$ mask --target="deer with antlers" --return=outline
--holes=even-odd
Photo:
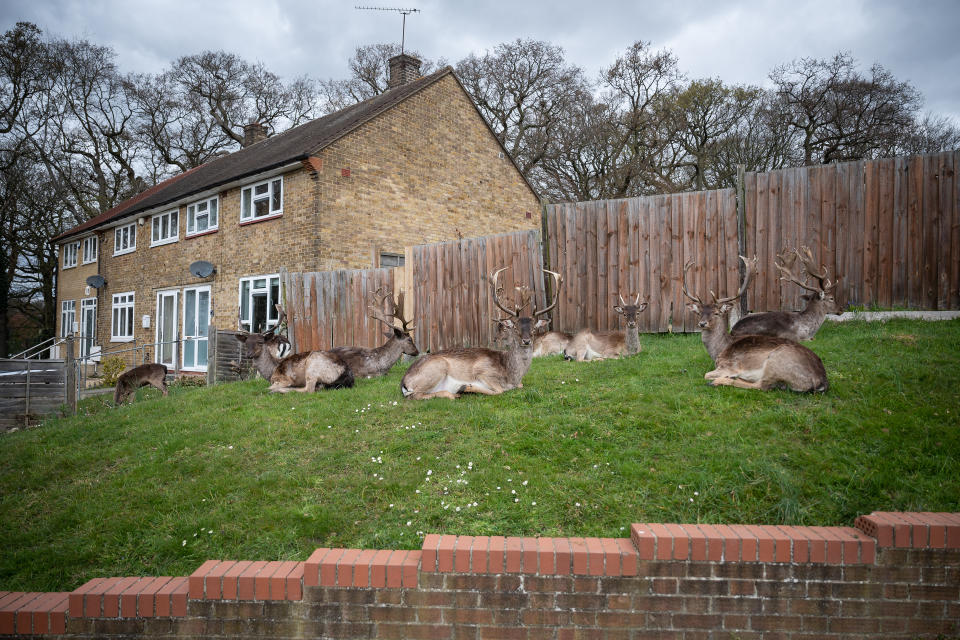
[[[410,320],[404,319],[404,295],[402,290],[396,299],[379,289],[371,294],[370,317],[384,324],[389,329],[384,334],[389,340],[378,348],[348,347],[337,347],[328,351],[345,361],[356,377],[375,377],[385,375],[404,354],[415,356],[419,355],[419,351],[414,342],[412,335],[413,327]],[[389,295],[391,298],[392,313],[388,316],[382,309]],[[395,324],[398,319],[401,324],[400,328]]]
[[[641,302],[639,292],[631,305],[627,303],[619,293],[620,304],[613,307],[614,311],[622,317],[626,324],[626,331],[610,331],[600,332],[589,329],[582,330],[575,335],[564,351],[565,358],[578,361],[595,360],[633,355],[641,351],[638,327],[638,314],[646,309],[648,305],[648,299]]]
[[[337,388],[352,387],[354,383],[354,375],[344,360],[338,355],[323,351],[314,351],[299,353],[281,357],[283,350],[289,345],[289,341],[278,333],[278,329],[285,321],[286,315],[279,303],[276,307],[280,315],[277,325],[263,333],[242,333],[235,336],[244,346],[246,356],[251,358],[260,375],[271,382],[268,392],[284,393],[292,391],[303,392],[312,392],[317,388]]]
[[[699,316],[698,325],[701,331],[703,342],[716,368],[704,376],[713,385],[727,385],[743,388],[765,390],[784,387],[797,392],[825,392],[828,388],[826,372],[821,359],[809,349],[792,340],[766,335],[732,336],[727,329],[727,317],[732,307],[731,303],[742,295],[756,269],[757,258],[748,261],[744,256],[739,256],[746,266],[746,275],[738,293],[732,297],[720,298],[711,291],[712,302],[706,303],[688,291],[686,282],[687,272],[696,263],[687,261],[683,271],[682,292],[692,301],[686,306]]]
[[[818,270],[809,247],[803,246],[799,249],[784,249],[776,256],[775,267],[782,273],[781,280],[792,282],[807,291],[802,297],[806,302],[804,309],[800,311],[775,311],[752,314],[740,319],[733,327],[731,332],[733,336],[751,335],[770,335],[797,341],[813,339],[828,313],[838,313],[842,310],[834,295],[838,280],[831,282],[827,275],[827,268],[822,264]],[[807,285],[808,277],[812,277],[815,282],[814,286]]]
[[[401,391],[404,396],[416,399],[441,398],[456,399],[461,393],[474,393],[496,395],[512,389],[522,387],[522,379],[531,365],[533,332],[549,323],[545,318],[538,318],[555,307],[559,298],[559,291],[562,280],[558,273],[547,271],[555,278],[554,299],[547,307],[538,310],[533,304],[529,289],[517,287],[520,299],[511,311],[501,301],[502,288],[498,288],[498,278],[506,266],[493,273],[491,279],[493,303],[508,316],[497,320],[508,348],[502,351],[479,347],[447,349],[422,357],[409,368],[401,382]],[[533,311],[525,316],[523,310],[529,305]]]

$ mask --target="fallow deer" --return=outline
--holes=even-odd
[[[782,273],[781,280],[793,282],[809,292],[801,297],[806,301],[804,309],[800,311],[775,311],[752,314],[743,318],[732,327],[731,334],[735,336],[750,335],[769,335],[797,341],[813,339],[828,313],[839,313],[842,307],[837,303],[834,293],[838,281],[831,282],[827,276],[827,268],[821,264],[820,271],[816,269],[811,250],[804,246],[797,250],[784,249],[777,256],[775,266]],[[813,277],[817,285],[812,287],[807,284],[808,276]]]
[[[479,347],[447,349],[422,357],[408,369],[401,382],[401,391],[404,396],[416,399],[441,398],[456,399],[461,393],[474,393],[496,395],[512,389],[522,387],[522,379],[532,362],[532,341],[534,331],[548,324],[546,319],[538,317],[556,307],[562,280],[559,274],[547,271],[555,278],[554,299],[546,308],[538,310],[533,306],[530,316],[521,314],[531,299],[523,300],[529,290],[519,286],[520,302],[515,304],[513,310],[507,309],[500,300],[501,291],[497,286],[498,277],[505,267],[494,272],[491,280],[493,303],[509,317],[499,320],[508,348],[502,351]]]
[[[413,340],[411,321],[405,319],[403,313],[404,298],[402,290],[396,301],[391,300],[393,312],[389,318],[383,311],[383,304],[389,295],[379,290],[371,295],[372,304],[368,306],[371,312],[370,316],[386,325],[390,331],[384,332],[389,341],[376,348],[350,347],[338,347],[328,351],[345,361],[355,377],[373,377],[385,375],[400,358],[404,354],[415,356],[420,354]],[[401,328],[395,325],[396,320],[401,322]]]
[[[748,269],[738,294],[720,299],[712,291],[713,303],[705,303],[687,291],[686,276],[693,262],[684,265],[682,291],[692,302],[686,306],[698,314],[703,343],[716,367],[704,376],[713,385],[728,385],[742,388],[767,390],[772,388],[785,387],[797,392],[825,392],[828,388],[826,372],[821,360],[814,352],[794,341],[778,337],[761,335],[731,336],[727,329],[727,316],[732,307],[731,302],[743,294],[756,267],[756,257],[749,261],[740,255]]]
[[[352,387],[354,383],[353,373],[342,358],[329,352],[321,351],[311,351],[280,357],[281,350],[290,343],[284,337],[277,334],[276,330],[286,318],[284,310],[277,304],[280,317],[275,327],[263,333],[241,333],[236,336],[239,341],[244,344],[245,355],[251,358],[260,375],[272,383],[267,391],[283,393],[292,391],[303,392],[313,392],[318,385],[324,388],[337,388]]]
[[[572,339],[573,335],[567,332],[553,331],[545,331],[534,334],[532,357],[542,357],[554,355],[562,355]]]
[[[620,305],[614,306],[614,310],[623,317],[626,324],[626,331],[610,331],[600,332],[589,329],[582,330],[576,334],[565,349],[564,354],[567,359],[574,359],[578,361],[593,360],[633,355],[641,351],[638,328],[638,314],[646,309],[649,301],[641,302],[639,292],[633,303],[629,305],[619,293]]]
[[[149,385],[159,389],[164,397],[169,394],[166,382],[167,369],[165,365],[157,363],[145,363],[126,371],[118,377],[115,389],[114,404],[119,405],[124,402],[141,387]]]

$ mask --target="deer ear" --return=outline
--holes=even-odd
[[[389,339],[394,337],[398,337],[400,336],[395,336],[395,334],[390,331],[384,331],[383,335],[387,338]]]
[[[405,335],[403,331],[399,328],[395,327],[393,329],[393,335],[397,338],[403,338]]]
[[[515,325],[514,324],[510,318],[503,318],[505,319],[501,319],[497,322],[503,327],[512,329]]]
[[[622,315],[623,313],[623,309],[621,306],[617,305],[614,307],[615,312]]]
[[[538,319],[533,328],[536,330],[537,329],[548,326],[550,324],[550,320],[545,318],[541,318],[539,319]]]
[[[701,308],[698,304],[693,302],[690,302],[686,304],[687,308],[694,313],[699,313],[701,312]]]
[[[726,313],[730,311],[733,307],[733,305],[729,303],[723,303],[720,307],[720,309],[719,309],[721,313]]]
[[[648,302],[640,302],[638,306],[638,313],[644,311],[648,306]]]

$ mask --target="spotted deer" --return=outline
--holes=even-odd
[[[784,249],[776,256],[775,267],[782,273],[781,280],[792,282],[807,291],[802,297],[806,304],[802,311],[774,311],[752,314],[741,319],[733,326],[731,333],[735,336],[750,335],[769,335],[797,341],[812,340],[824,321],[827,313],[838,313],[842,310],[835,297],[835,291],[838,281],[831,282],[827,275],[827,267],[822,265],[818,271],[810,249],[804,246],[799,249]],[[812,277],[815,284],[811,286],[807,284],[808,277]]]
[[[512,310],[507,308],[500,299],[502,291],[497,284],[499,276],[507,267],[493,273],[491,279],[493,303],[508,316],[498,320],[507,349],[502,351],[479,347],[447,349],[422,357],[408,369],[401,381],[402,396],[416,399],[443,398],[454,399],[463,393],[475,393],[487,395],[497,395],[509,390],[522,387],[522,379],[531,365],[533,334],[535,330],[548,324],[546,318],[538,318],[556,306],[562,281],[559,274],[547,271],[555,278],[554,299],[546,308],[537,310],[527,288],[517,287],[520,295]],[[528,316],[522,312],[529,305],[532,311]]]
[[[825,392],[828,388],[826,372],[821,360],[814,352],[793,340],[765,335],[732,336],[727,329],[727,317],[732,307],[731,302],[741,296],[746,289],[751,276],[756,270],[756,257],[749,261],[740,255],[747,268],[744,280],[737,294],[726,298],[719,298],[711,292],[714,301],[707,303],[688,291],[686,280],[688,270],[695,264],[691,261],[684,266],[682,284],[683,294],[692,301],[687,305],[690,310],[699,315],[698,326],[701,330],[702,340],[716,368],[704,375],[713,386],[726,385],[749,389],[765,390],[785,387],[797,392]]]
[[[641,351],[638,327],[638,315],[648,307],[648,300],[641,302],[639,292],[632,304],[628,304],[619,293],[620,304],[613,307],[616,312],[623,317],[626,327],[626,331],[606,331],[602,332],[586,329],[579,331],[572,339],[565,349],[564,354],[567,359],[580,361],[616,358],[637,354]]]
[[[534,337],[532,357],[542,357],[554,355],[562,355],[574,336],[568,332],[552,331],[541,332],[535,333]]]
[[[119,405],[124,402],[130,397],[141,387],[149,385],[161,391],[163,396],[168,396],[166,377],[168,370],[165,365],[157,363],[144,363],[125,372],[119,376],[115,387],[114,404]]]
[[[244,346],[244,354],[253,360],[254,365],[262,377],[270,381],[269,392],[285,393],[290,391],[305,392],[312,392],[317,388],[335,388],[352,387],[354,383],[354,374],[341,357],[326,351],[314,351],[299,353],[281,357],[281,353],[289,344],[286,338],[277,333],[277,328],[286,320],[286,315],[280,305],[276,305],[280,315],[277,325],[264,333],[240,333],[236,337]]]
[[[378,290],[372,294],[369,307],[370,317],[384,324],[389,330],[384,334],[389,340],[378,348],[348,347],[337,347],[328,351],[345,361],[355,377],[375,377],[385,375],[404,354],[415,356],[419,355],[419,351],[415,344],[412,335],[413,328],[412,321],[404,318],[404,295],[402,290],[396,300],[391,300],[392,311],[389,317],[383,312],[384,303],[390,294]],[[401,323],[400,328],[395,324],[397,320]]]

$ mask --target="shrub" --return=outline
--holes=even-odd
[[[102,364],[103,380],[104,386],[112,387],[116,384],[117,380],[126,368],[126,364],[122,357],[118,356],[113,356],[105,359]]]

